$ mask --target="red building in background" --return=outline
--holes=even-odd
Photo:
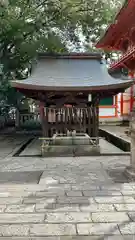
[[[109,69],[109,73],[117,78],[123,78],[123,82],[125,77],[124,76],[123,72],[126,70],[128,73],[127,77],[130,78],[134,78],[135,76],[135,0],[126,0],[122,8],[117,15],[113,23],[110,25],[105,34],[96,45],[97,48],[100,48],[105,50],[106,51],[114,51],[121,52],[122,54],[117,60],[111,63]],[[123,93],[118,94],[117,97],[117,101],[116,103],[118,111],[118,117],[121,118],[128,117],[133,108],[135,104],[135,87],[133,86],[129,89],[128,89]]]

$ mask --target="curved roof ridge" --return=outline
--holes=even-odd
[[[73,58],[80,59],[100,59],[98,60],[102,59],[102,54],[100,53],[87,52],[79,53],[75,52],[67,53],[52,53],[40,52],[39,54],[38,52],[38,57],[39,59],[44,58],[61,58],[65,59],[63,58],[75,59]]]

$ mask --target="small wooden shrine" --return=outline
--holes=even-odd
[[[40,113],[44,138],[45,137],[52,137],[56,132],[65,134],[69,131],[74,131],[77,133],[87,133],[90,138],[98,139],[99,135],[98,133],[99,121],[99,103],[100,99],[111,96],[123,91],[132,85],[132,81],[125,81],[111,77],[108,73],[106,66],[100,54],[94,54],[80,53],[49,55],[49,56],[43,53],[38,56],[37,62],[33,66],[33,70],[31,75],[28,79],[21,81],[13,81],[12,86],[28,97],[39,100],[40,108]]]

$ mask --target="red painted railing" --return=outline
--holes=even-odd
[[[124,65],[124,62],[126,66],[126,62],[129,58],[133,57],[133,54],[135,54],[135,47],[133,47],[131,48],[124,54],[119,58],[121,59],[119,59],[110,65],[110,69],[113,69],[118,67]]]

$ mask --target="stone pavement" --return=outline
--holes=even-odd
[[[40,169],[42,173],[38,184],[13,184],[8,181],[0,185],[0,239],[25,240],[90,240],[117,239],[115,240],[126,239],[135,239],[135,182],[128,182],[123,173],[125,166],[129,164],[129,156],[120,157],[91,157],[69,158],[11,158],[7,157],[8,161],[7,168],[5,161],[5,165],[2,169],[4,174],[4,168],[10,173],[19,174],[19,170],[26,172],[31,170],[34,174]],[[17,164],[21,167],[16,169]],[[4,175],[8,175],[7,171]]]
[[[1,133],[0,138],[0,162],[4,158],[8,156],[12,156],[24,143],[25,142],[31,137],[26,136],[22,135],[24,136],[15,135],[11,136],[12,135],[2,135]]]
[[[135,182],[129,182],[124,173],[124,169],[129,164],[130,156],[112,156],[90,157],[79,157],[55,158],[21,157],[12,157],[7,146],[7,156],[5,150],[2,156],[2,144],[0,147],[1,152],[0,167],[0,240],[90,240],[120,240],[124,239],[131,240],[135,239]]]
[[[49,182],[45,184],[31,185],[0,185],[0,239],[21,239],[26,240],[30,239],[47,240],[67,240],[71,239],[78,240],[82,239],[83,240],[94,239],[98,240],[107,239],[134,239],[135,233],[135,184],[133,183],[120,184],[100,185],[101,186],[96,185],[80,184],[80,185],[68,183],[63,184],[57,183],[50,185]]]

